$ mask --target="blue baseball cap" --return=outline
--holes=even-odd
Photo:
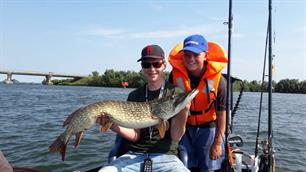
[[[184,40],[184,46],[182,50],[185,51],[190,51],[194,53],[199,54],[202,52],[207,52],[208,48],[208,44],[206,39],[201,35],[192,35],[188,37]]]

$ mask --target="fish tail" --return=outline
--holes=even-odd
[[[66,147],[67,147],[67,143],[66,143],[63,141],[62,140],[60,135],[51,145],[50,147],[49,145],[49,151],[52,152],[58,152],[60,153],[62,157],[62,161],[64,161],[65,157]]]

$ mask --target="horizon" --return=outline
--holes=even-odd
[[[18,82],[28,84],[41,84],[42,82],[45,78],[45,76],[41,76],[27,75],[13,75],[12,79],[15,83],[16,81]],[[51,80],[60,80],[71,79],[73,78],[63,77],[54,77],[52,76]],[[139,71],[129,70],[123,70],[105,69],[108,70],[115,70],[113,71],[118,72],[122,71],[125,72],[129,71],[134,72],[140,72],[140,69]],[[30,80],[28,80],[24,78],[29,78],[31,77],[39,77],[36,79],[40,78],[40,80],[28,81]],[[274,81],[277,83],[282,80],[286,80],[287,79],[292,80],[297,78],[284,78],[277,81],[275,81],[273,78],[272,81]],[[256,81],[261,82],[261,80],[252,80],[242,79],[245,80],[248,82]],[[19,81],[17,78],[16,80],[16,76],[20,76],[22,79],[22,81]],[[104,71],[103,73],[99,73],[98,71],[100,77],[101,76],[104,75]],[[92,75],[92,73],[89,73],[87,77],[93,76]],[[306,81],[306,80],[301,80],[297,79],[299,82]],[[77,74],[67,74],[66,72],[66,75],[79,75]],[[15,71],[18,72],[28,72],[30,71]],[[267,75],[265,81],[266,82],[268,82]],[[31,72],[35,72],[40,73],[39,71],[31,71]],[[1,84],[3,80],[0,80],[0,82]],[[222,74],[227,74],[223,72],[222,72]],[[167,72],[171,72],[169,71],[164,71]],[[93,71],[91,72],[95,72],[97,71]],[[5,76],[5,74],[1,74],[3,75]],[[234,75],[233,77],[235,77]],[[5,79],[7,78],[3,78]],[[239,79],[241,79],[240,77]]]
[[[164,49],[166,56],[176,44],[191,34],[202,34],[207,40],[220,43],[227,52],[227,25],[222,24],[228,20],[228,1],[222,0],[216,2],[212,0],[201,1],[197,0],[172,2],[164,1],[126,1],[122,0],[112,1],[37,1],[33,0],[19,1],[0,1],[0,70],[34,71],[88,75],[95,71],[102,75],[108,68],[117,71],[140,71],[140,64],[135,61],[140,57],[141,49],[149,44],[158,44]],[[278,82],[283,79],[297,79],[301,81],[306,80],[306,0],[280,0],[274,2],[272,15],[273,29],[273,48],[275,72],[274,80]],[[233,24],[231,64],[232,75],[246,81],[260,81],[262,77],[264,50],[268,16],[268,2],[256,1],[246,2],[239,0],[233,2]],[[39,84],[45,77],[13,75],[13,79],[23,82],[34,82]],[[0,74],[0,81],[6,80],[6,75]],[[172,70],[170,65],[167,61],[167,71]],[[227,68],[222,72],[226,73]]]

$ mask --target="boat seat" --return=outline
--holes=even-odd
[[[127,148],[125,143],[124,145],[124,139],[120,136],[117,134],[115,142],[115,145],[114,145],[109,153],[108,158],[108,163],[112,162],[114,160],[118,157],[122,155],[127,152]],[[179,145],[178,150],[178,156],[180,160],[181,160],[184,165],[185,166],[187,167],[188,158],[187,151],[185,147],[181,145]]]

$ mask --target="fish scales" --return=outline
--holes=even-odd
[[[109,101],[105,101],[102,106],[106,106],[108,108],[101,108],[104,109],[103,113],[105,113],[110,119],[112,121],[124,127],[133,128],[141,128],[156,124],[158,123],[158,119],[151,117],[154,116],[148,103],[140,102],[127,102]]]

